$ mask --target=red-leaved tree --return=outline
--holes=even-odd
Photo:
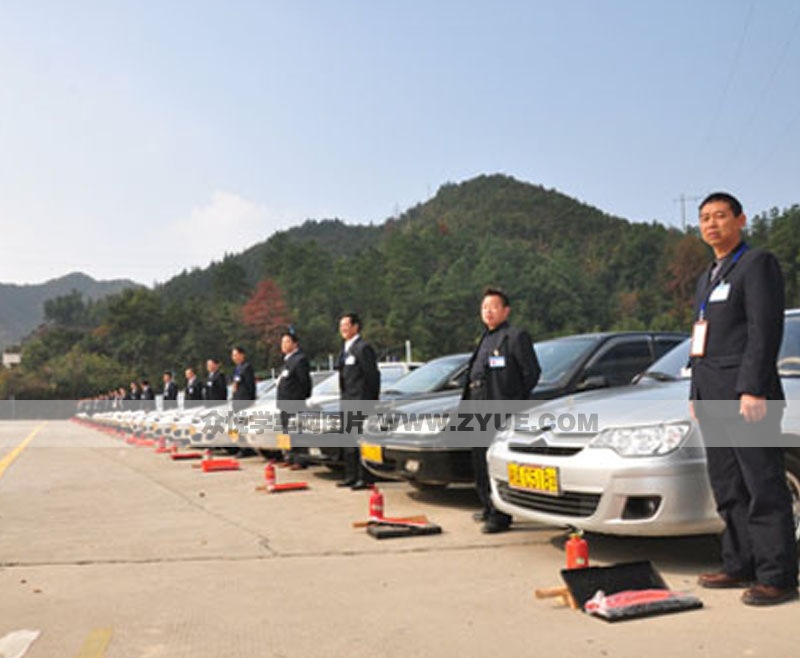
[[[278,348],[281,333],[288,325],[290,321],[287,307],[281,288],[273,279],[263,279],[257,285],[255,290],[242,307],[242,320],[252,333],[255,338],[266,350],[268,357],[272,357]]]

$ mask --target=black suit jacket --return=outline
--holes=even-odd
[[[163,400],[168,401],[176,400],[178,391],[175,382],[171,380],[164,386],[163,395]]]
[[[339,371],[340,394],[341,400],[377,400],[380,392],[380,372],[377,365],[377,358],[374,350],[366,341],[359,337],[350,347],[349,351],[343,352],[340,356],[338,367]]]
[[[776,364],[783,336],[785,299],[783,277],[777,260],[771,253],[754,248],[744,252],[735,264],[728,260],[714,281],[726,282],[730,287],[726,301],[706,302],[707,337],[704,357],[692,357],[692,380],[690,397],[694,400],[738,400],[743,393],[764,397],[771,400],[784,400],[784,395]],[[709,270],[700,277],[697,286],[695,305],[695,318],[699,317],[701,306],[708,298],[713,288]]]
[[[184,394],[186,401],[197,401],[203,399],[203,388],[201,383],[197,377],[195,377],[187,383]]]
[[[227,400],[227,384],[225,374],[218,370],[213,373],[209,373],[204,392],[204,399],[209,400]]]
[[[532,390],[538,382],[541,373],[541,369],[535,353],[530,335],[525,331],[505,323],[494,332],[484,333],[469,362],[467,373],[471,372],[473,365],[481,350],[481,343],[485,340],[492,340],[491,356],[501,357],[498,362],[504,364],[499,367],[492,367],[490,363],[485,364],[484,391],[480,391],[479,399],[494,400],[523,400],[530,399]],[[465,399],[476,398],[471,394],[469,374],[462,397]]]
[[[234,385],[233,400],[256,400],[256,385],[254,372],[252,367],[248,362],[244,362],[237,366],[233,378]]]
[[[296,402],[303,401],[310,397],[312,390],[312,383],[309,360],[301,350],[297,351],[284,361],[284,367],[277,386],[277,392],[278,408],[282,411],[298,411],[298,407],[303,407]]]

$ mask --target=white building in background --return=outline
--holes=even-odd
[[[21,364],[21,354],[16,352],[3,352],[2,359],[2,363],[3,367],[8,368]]]

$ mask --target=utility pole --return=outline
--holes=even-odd
[[[701,197],[692,196],[688,197],[683,193],[678,197],[672,201],[680,202],[681,206],[681,211],[682,229],[685,233],[686,229],[686,202],[688,201],[692,202],[699,201]]]

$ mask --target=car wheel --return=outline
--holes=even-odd
[[[436,491],[445,489],[448,485],[448,483],[438,483],[422,482],[413,480],[409,480],[410,485],[414,488],[420,491]]]
[[[800,548],[800,456],[787,451],[786,458],[786,473],[787,483],[791,494],[793,515],[795,530],[795,539]]]

